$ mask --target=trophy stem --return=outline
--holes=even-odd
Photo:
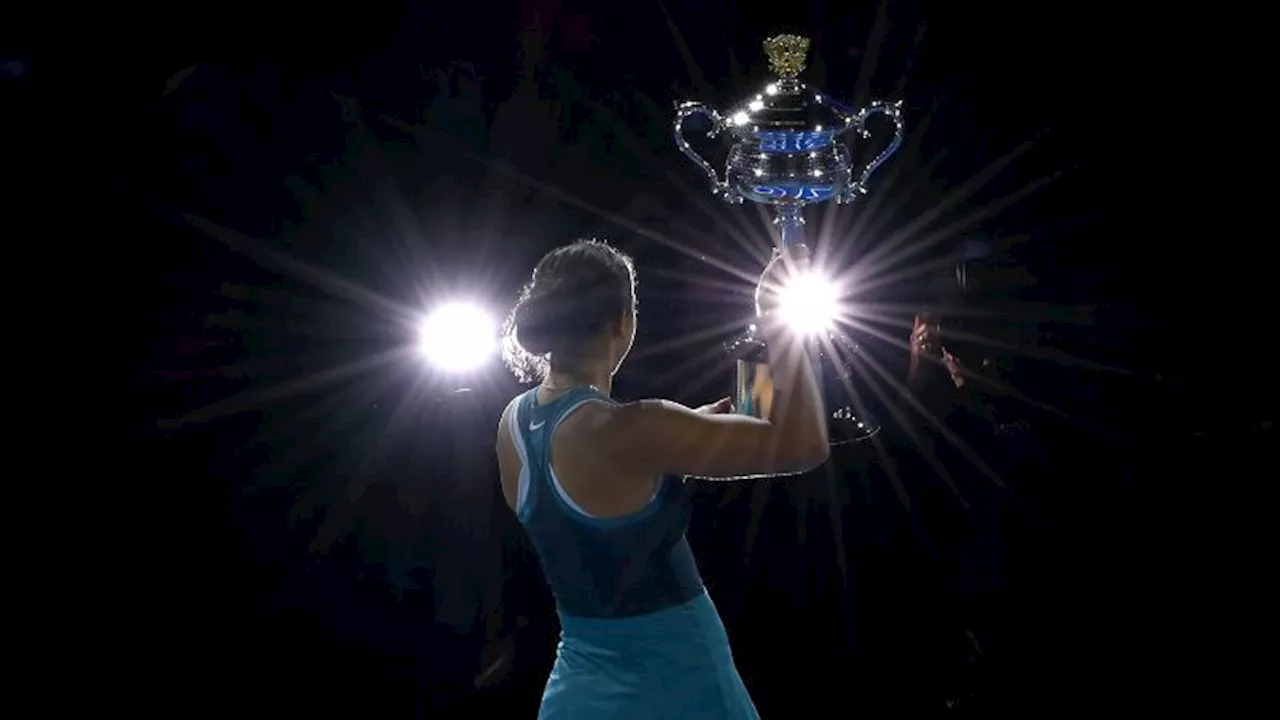
[[[774,221],[779,230],[779,244],[783,249],[805,244],[805,233],[804,229],[805,221],[803,217],[803,205],[784,204],[778,206],[777,216]]]

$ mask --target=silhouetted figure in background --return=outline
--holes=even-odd
[[[925,643],[933,663],[926,672],[935,673],[947,707],[953,710],[965,705],[973,692],[986,628],[993,624],[992,605],[1006,591],[1006,543],[1002,523],[1015,509],[1009,483],[1015,483],[1023,459],[1035,452],[1028,416],[1013,400],[1000,369],[1000,360],[962,346],[958,352],[944,344],[938,315],[924,312],[914,317],[906,382],[911,395],[906,424],[891,431],[885,439],[912,507],[908,514],[926,554],[925,583],[935,595],[927,622],[937,637]]]

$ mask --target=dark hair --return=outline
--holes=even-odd
[[[524,288],[505,325],[504,359],[519,379],[526,382],[542,379],[549,370],[572,372],[583,359],[582,353],[585,345],[600,334],[607,326],[635,308],[635,274],[632,258],[607,244],[596,240],[582,240],[550,252],[539,261],[528,284]]]

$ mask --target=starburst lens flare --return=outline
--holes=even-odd
[[[420,347],[423,356],[436,367],[451,372],[466,371],[480,366],[495,354],[498,344],[497,324],[489,314],[477,306],[467,303],[451,303],[439,307],[426,318],[421,328]]]
[[[791,277],[782,288],[780,292],[778,312],[788,326],[799,332],[811,335],[820,333],[831,328],[837,316],[839,301],[839,293],[834,282],[824,275],[813,270]]]

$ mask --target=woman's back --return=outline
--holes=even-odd
[[[614,618],[652,612],[684,602],[702,592],[702,583],[685,536],[689,511],[686,485],[674,478],[659,478],[649,501],[630,514],[608,517],[590,514],[566,489],[551,464],[551,444],[562,422],[589,403],[612,403],[592,388],[577,388],[545,404],[538,402],[536,388],[518,397],[507,412],[507,428],[522,466],[517,476],[517,515],[531,537],[560,610],[577,617]]]
[[[589,403],[613,403],[590,387],[577,389],[540,404],[536,388],[516,398],[505,412],[503,424],[519,467],[505,461],[505,487],[514,473],[514,509],[528,532],[556,601],[563,631],[556,664],[546,690],[540,718],[650,718],[655,717],[752,718],[756,713],[734,667],[724,627],[703,585],[685,535],[690,509],[687,486],[677,477],[661,477],[647,502],[628,514],[606,517],[587,512],[566,488],[552,462],[553,447],[566,456],[574,454],[574,438],[556,437],[563,423]]]

